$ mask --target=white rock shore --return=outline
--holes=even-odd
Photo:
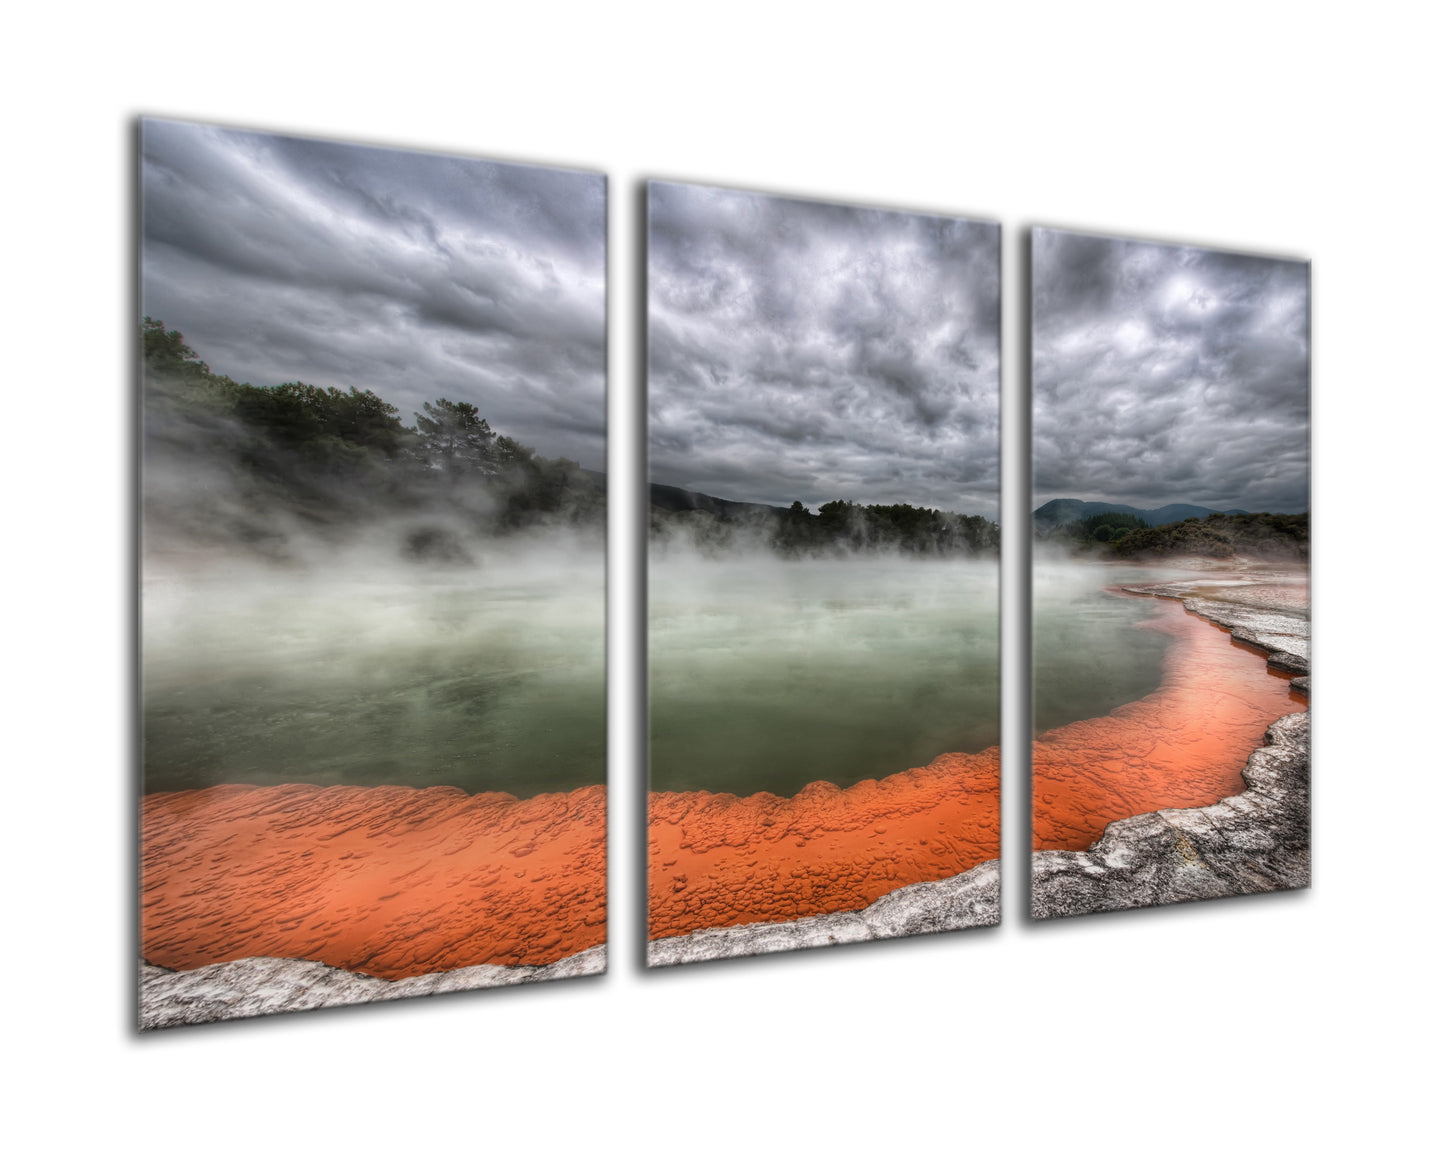
[[[265,957],[241,959],[184,971],[175,971],[140,963],[140,1026],[142,1030],[313,1009],[600,974],[606,969],[606,945],[600,945],[545,966],[516,966],[482,965],[391,981],[335,968],[316,961]]]
[[[1110,823],[1099,841],[1083,852],[1046,851],[1033,853],[1031,904],[1033,917],[1042,919],[1258,892],[1309,887],[1311,876],[1310,759],[1310,713],[1285,715],[1267,729],[1264,746],[1252,753],[1243,772],[1246,791],[1202,808],[1161,810]],[[1230,630],[1231,637],[1260,649],[1271,666],[1296,674],[1290,686],[1308,694],[1310,624],[1303,580],[1279,583],[1269,574],[1243,574],[1161,584],[1126,586],[1123,591],[1182,601],[1185,609]]]
[[[862,910],[823,914],[782,922],[771,922],[704,930],[648,942],[648,965],[658,966],[801,949],[860,941],[923,934],[998,924],[1000,917],[1000,862],[992,859],[962,874],[932,882],[919,882],[890,892]]]
[[[1283,717],[1268,728],[1266,746],[1252,753],[1243,774],[1248,787],[1243,793],[1202,808],[1161,810],[1109,823],[1099,841],[1083,852],[1043,851],[1032,854],[1032,915],[1041,919],[1309,886],[1311,875],[1310,834],[1310,713],[1302,712]]]

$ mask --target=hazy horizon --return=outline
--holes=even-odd
[[[600,176],[146,119],[141,125],[141,309],[192,348],[212,371],[255,388],[220,388],[189,365],[163,332],[143,331],[140,555],[142,786],[148,793],[228,784],[437,785],[526,796],[605,782],[605,498],[554,456],[600,466],[605,458],[605,183]],[[443,396],[418,434],[406,437],[388,415],[350,395],[352,387],[392,403],[403,426]],[[530,458],[484,434],[460,405],[475,405],[491,427],[550,459]],[[296,381],[342,395],[265,388]]]
[[[1058,494],[1041,500],[1035,492],[1031,511],[1036,513],[1039,509],[1056,500],[1078,500],[1084,503],[1097,503],[1128,506],[1146,511],[1177,505],[1188,505],[1213,509],[1218,512],[1269,513],[1285,515],[1310,511],[1308,501],[1303,507],[1286,510],[1265,507],[1255,508],[1246,508],[1242,506],[1214,506],[1198,500],[1183,498],[1166,499],[1152,504],[1144,505],[1108,496],[1081,496],[1073,494]]]

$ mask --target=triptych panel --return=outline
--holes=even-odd
[[[698,186],[654,183],[648,188],[649,572],[649,962],[663,964],[996,923],[998,919],[999,793],[998,511],[999,489],[999,231],[996,224],[826,204]]]
[[[1032,334],[1034,534],[1033,645],[1034,691],[1032,912],[1043,918],[1309,885],[1310,871],[1309,782],[1309,352],[1308,265],[1298,262],[1039,229],[1032,235]]]
[[[149,120],[141,126],[140,1016],[143,1028],[599,973],[606,954],[606,185],[600,175]],[[658,181],[647,186],[644,286],[648,478],[646,682],[647,704],[647,965],[660,966],[998,924],[1001,918],[1000,707],[1000,227],[993,223]],[[1309,269],[1305,263],[1037,228],[1031,232],[1032,450],[1032,917],[1042,919],[1309,884]]]
[[[605,184],[601,176],[146,120],[141,133],[141,713],[140,920],[142,1025],[150,1026],[601,971],[606,918],[605,517]]]

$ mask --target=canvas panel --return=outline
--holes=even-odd
[[[1043,918],[1306,886],[1310,877],[1309,764],[1309,267],[1305,262],[1035,228],[1032,234],[1033,545],[1033,916]]]
[[[999,229],[992,223],[793,199],[696,185],[653,183],[648,188],[647,274],[650,485],[649,564],[649,964],[658,965],[996,923],[998,916],[998,779]]]
[[[605,180],[599,175],[147,119],[140,132],[141,473],[140,632],[142,767],[140,870],[141,1025],[148,1027],[601,971],[605,930]]]

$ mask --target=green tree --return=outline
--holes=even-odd
[[[148,373],[197,378],[209,375],[209,367],[201,361],[195,351],[185,344],[183,336],[178,330],[165,330],[164,323],[147,316],[143,319],[141,334],[143,364]]]
[[[226,406],[233,402],[238,390],[243,387],[227,376],[214,374],[193,349],[186,345],[182,334],[177,330],[167,330],[162,322],[146,316],[143,320],[141,332],[142,372],[145,385],[153,392]]]
[[[499,468],[505,471],[524,466],[533,460],[536,452],[531,448],[521,444],[510,437],[503,435],[497,437],[493,445],[493,453],[495,461]]]
[[[414,413],[424,452],[453,476],[473,469],[489,475],[497,471],[493,450],[496,435],[474,405],[441,399],[423,404],[424,413]]]

